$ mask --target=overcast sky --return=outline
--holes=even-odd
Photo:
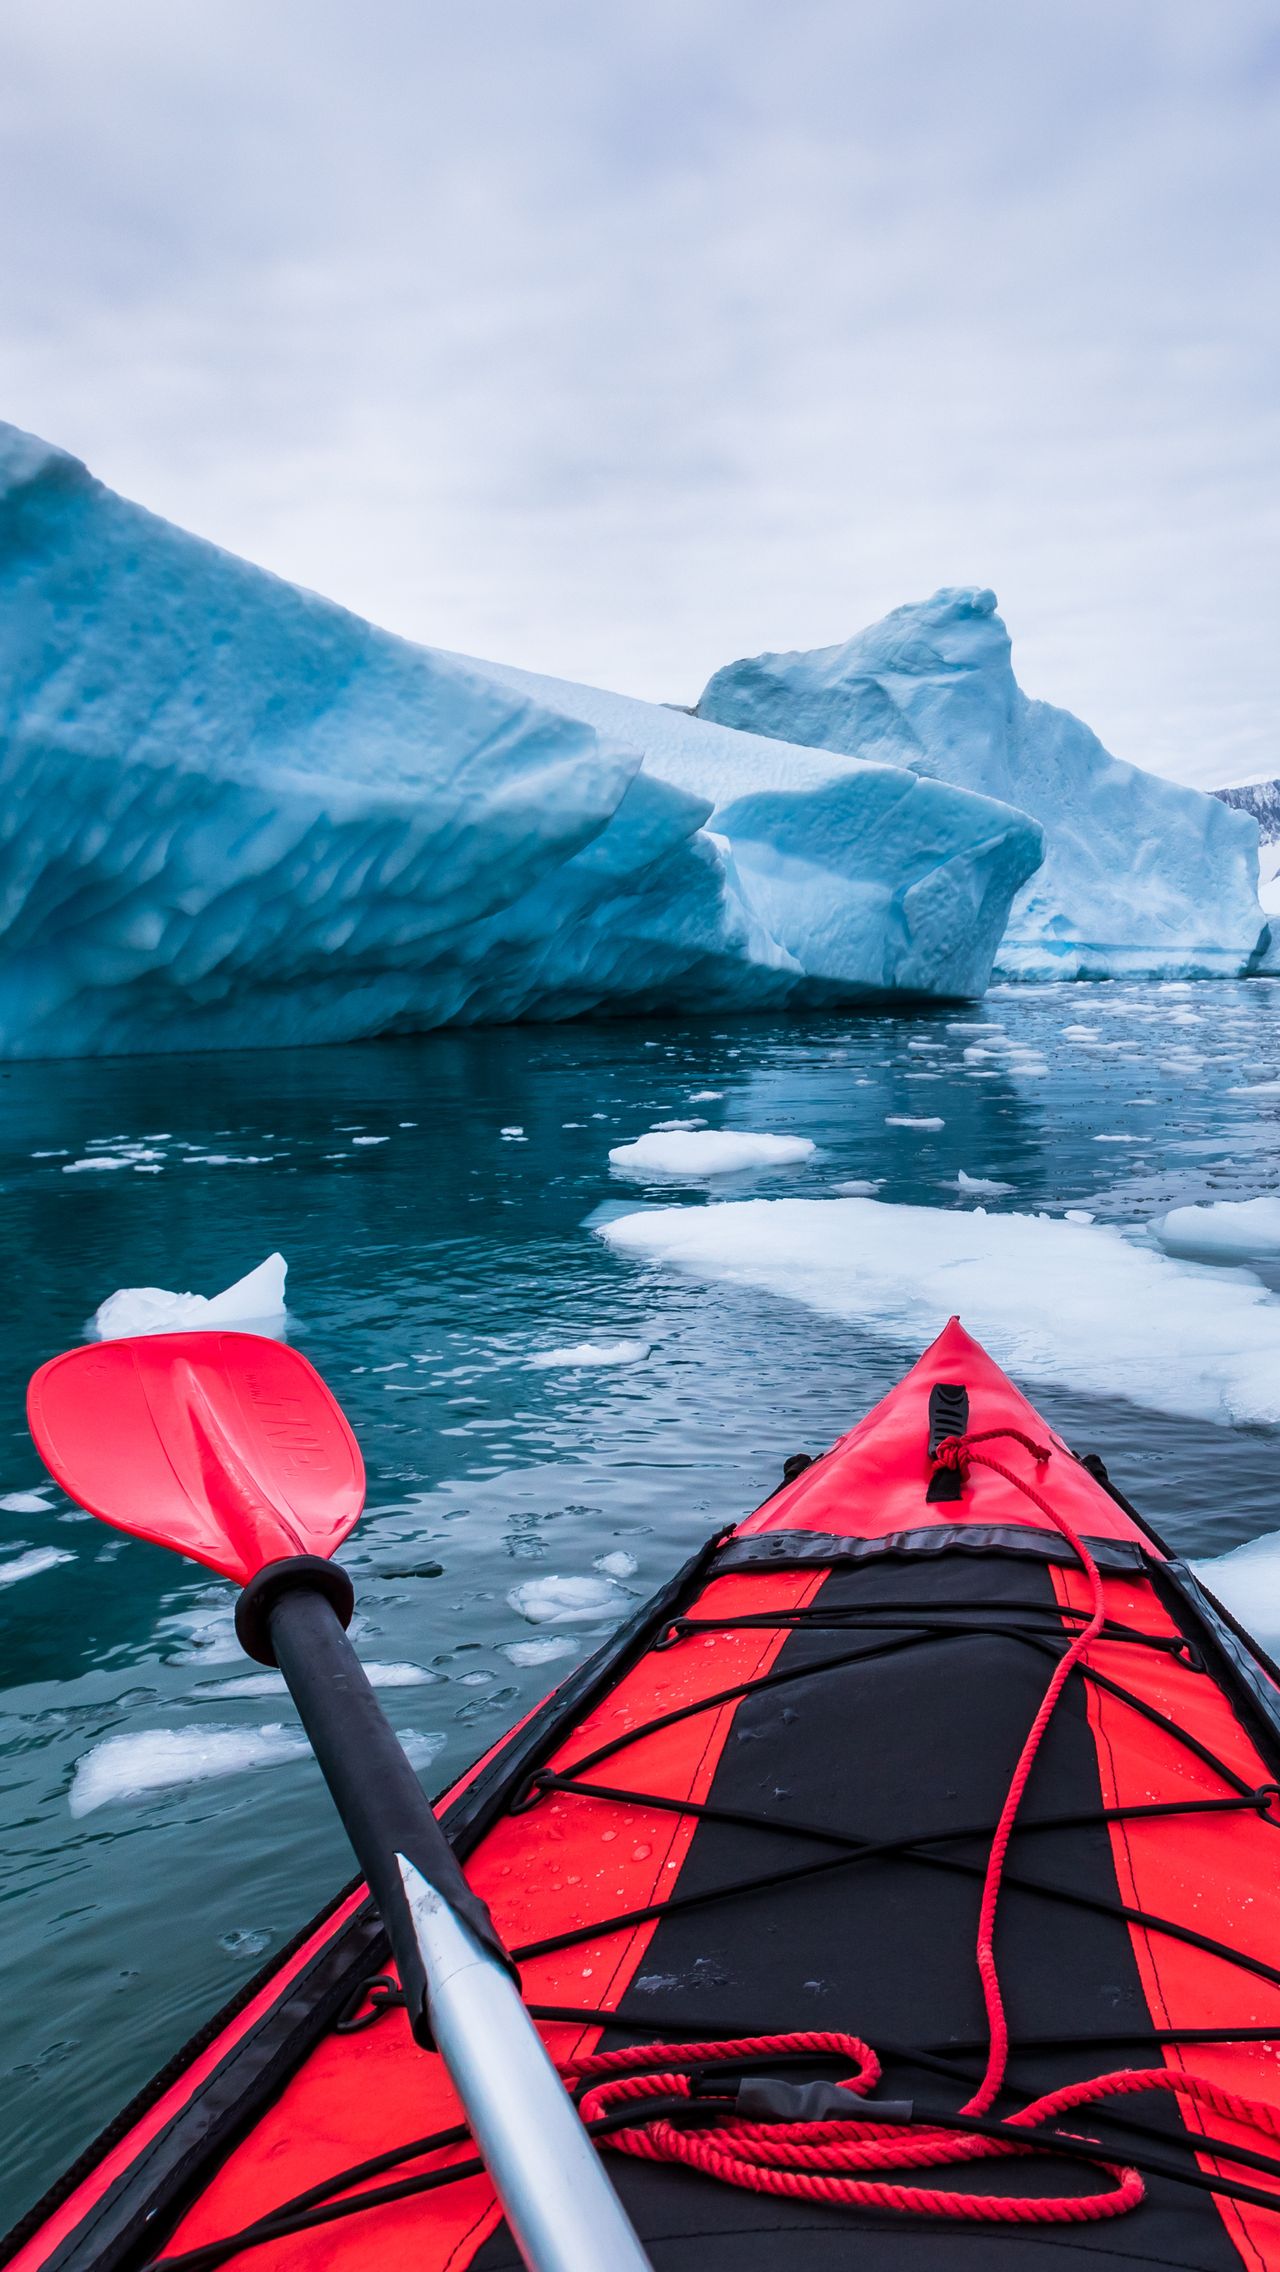
[[[1026,688],[1078,710],[1122,756],[1206,784],[1280,769],[1280,593],[1278,589],[1280,20],[1271,0],[406,0],[0,0],[0,414],[71,448],[112,484],[172,518],[412,637],[642,694],[690,702],[720,663],[763,649],[826,644],[945,582],[995,586]]]

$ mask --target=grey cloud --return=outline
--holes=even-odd
[[[0,412],[82,452],[105,478],[179,520],[412,636],[646,694],[690,700],[717,664],[755,649],[825,643],[944,581],[993,583],[1011,624],[1022,681],[1084,714],[1123,756],[1212,781],[1276,766],[1276,304],[1273,248],[1280,57],[1270,0],[1042,0],[909,0],[895,9],[811,0],[653,0],[633,11],[572,0],[365,0],[184,0],[62,0],[0,24]]]

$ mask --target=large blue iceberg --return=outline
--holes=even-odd
[[[824,1003],[911,994],[958,998],[982,993],[1013,897],[1042,855],[1039,826],[1005,803],[892,762],[791,746],[663,709],[416,647],[184,533],[109,492],[69,455],[0,424],[0,1055],[37,1056],[334,1041],[461,1022]]]
[[[1017,896],[996,962],[999,974],[1019,978],[1238,975],[1255,966],[1267,938],[1258,895],[1258,838],[1255,820],[1212,797],[1115,759],[1079,718],[1022,693],[1013,674],[1009,637],[991,591],[944,588],[925,604],[901,607],[844,645],[806,652],[763,655],[730,665],[711,678],[697,714],[732,726],[886,762],[1014,804],[1043,823],[1044,863]]]

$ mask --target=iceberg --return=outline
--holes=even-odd
[[[1258,892],[1258,830],[1254,814],[1116,759],[1074,714],[1024,695],[1013,674],[1009,636],[990,590],[948,587],[923,604],[903,606],[841,646],[736,661],[714,675],[697,705],[697,715],[743,729],[897,765],[1020,807],[1043,824],[1044,863],[1016,897],[996,962],[997,975],[1015,979],[1239,976],[1256,967],[1269,939]]]
[[[193,537],[107,490],[72,456],[0,424],[0,939],[0,1056],[35,1057],[331,1042],[457,1023],[812,1004],[905,994],[965,998],[982,993],[1013,895],[1041,858],[1039,827],[1007,804],[901,765],[787,745],[667,709],[416,646]]]

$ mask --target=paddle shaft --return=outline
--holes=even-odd
[[[421,1785],[383,1712],[330,1601],[300,1584],[279,1590],[267,1610],[271,1645],[388,1933],[415,2034],[440,2051],[529,2272],[650,2272],[646,2257],[521,1998],[508,1960],[483,1903],[472,1893]]]

